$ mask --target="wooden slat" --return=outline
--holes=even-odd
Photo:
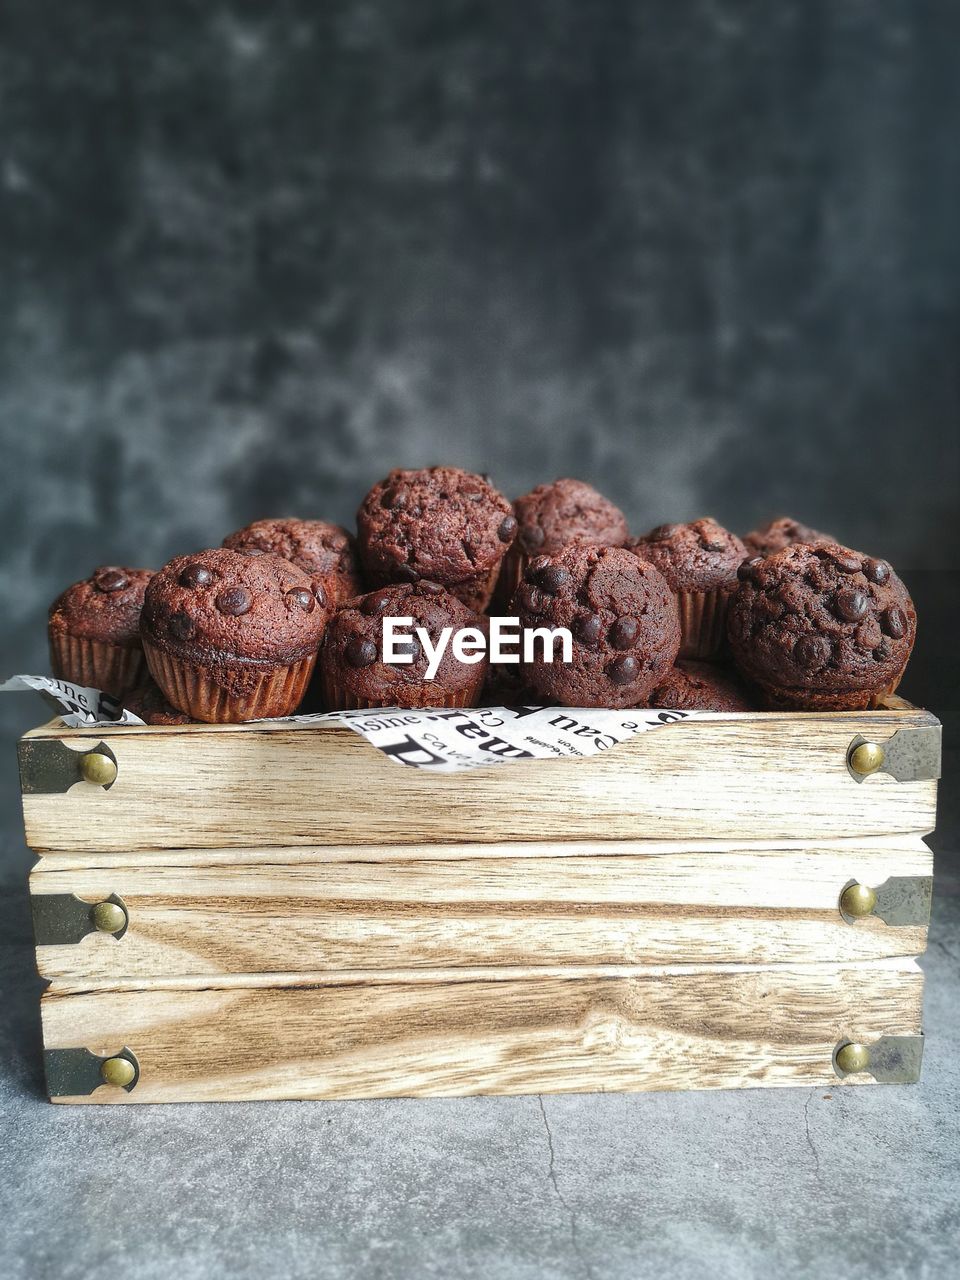
[[[833,961],[919,954],[926,946],[926,927],[889,927],[876,918],[847,925],[837,911],[839,893],[851,879],[878,886],[890,876],[929,876],[933,857],[919,838],[902,836],[899,844],[864,847],[855,841],[796,849],[690,851],[673,844],[651,855],[638,841],[616,857],[591,856],[301,864],[279,861],[264,865],[205,865],[203,852],[195,853],[196,866],[122,865],[86,869],[66,859],[43,859],[30,877],[33,895],[69,893],[94,902],[118,893],[129,910],[130,924],[122,940],[95,933],[76,945],[38,946],[38,970],[44,978],[78,980],[410,967]]]
[[[627,839],[836,837],[931,830],[934,825],[936,782],[900,782],[880,773],[859,784],[846,772],[846,753],[855,734],[885,738],[899,729],[937,724],[927,712],[900,710],[821,714],[756,713],[671,724],[588,759],[515,762],[453,775],[438,775],[398,766],[345,727],[298,728],[265,725],[39,731],[28,738],[58,736],[79,751],[107,739],[119,762],[119,777],[109,791],[81,782],[64,795],[25,795],[23,800],[28,845],[37,850],[321,845],[490,841]]]
[[[110,1086],[68,1101],[124,1103],[275,1098],[337,1098],[608,1090],[679,1089],[873,1082],[866,1074],[838,1081],[830,1061],[840,1038],[872,1040],[882,1034],[919,1034],[923,976],[913,960],[888,960],[846,965],[719,966],[636,970],[628,976],[489,978],[469,974],[441,980],[341,983],[304,975],[298,985],[62,993],[54,986],[42,998],[44,1038],[47,1048],[86,1048],[105,1056],[128,1046],[140,1060],[141,1078],[132,1094]]]
[[[135,866],[171,868],[188,867],[295,865],[311,866],[318,863],[490,860],[538,858],[548,849],[550,857],[615,857],[625,855],[686,852],[711,854],[740,851],[840,849],[887,850],[918,846],[919,836],[896,834],[880,836],[860,836],[820,841],[813,837],[805,839],[749,840],[744,838],[663,840],[595,840],[539,842],[533,841],[399,844],[301,845],[285,847],[149,849],[135,846],[122,851],[106,850],[62,849],[41,854],[36,870],[104,869]]]

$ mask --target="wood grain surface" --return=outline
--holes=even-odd
[[[858,784],[846,770],[846,754],[856,733],[883,739],[900,729],[937,723],[927,712],[904,710],[840,713],[753,713],[674,723],[586,759],[522,761],[451,775],[438,775],[397,765],[348,729],[332,726],[292,729],[283,725],[189,726],[164,729],[132,726],[75,730],[47,726],[27,739],[55,736],[80,752],[106,739],[119,762],[119,776],[109,791],[81,781],[63,794],[23,796],[27,843],[36,850],[121,850],[128,848],[231,847],[532,840],[836,837],[931,830],[935,822],[936,781],[900,782],[879,773]]]
[[[384,861],[389,845],[372,861],[302,862],[275,850],[263,864],[211,862],[204,851],[182,851],[175,865],[111,855],[86,868],[75,858],[43,858],[30,876],[32,895],[70,893],[94,903],[117,893],[129,911],[129,926],[122,939],[92,933],[78,944],[37,947],[38,970],[43,978],[84,980],[354,969],[561,964],[651,965],[665,963],[835,961],[919,954],[926,946],[926,927],[889,927],[876,917],[848,925],[838,911],[838,895],[851,878],[876,887],[891,876],[929,876],[933,855],[917,836],[893,840],[820,842],[800,848],[684,847],[682,843],[625,843],[607,857],[604,842],[580,846],[577,856],[542,856],[554,847],[527,843],[522,857],[440,859]]]
[[[95,990],[69,995],[52,986],[41,1000],[46,1047],[84,1047],[105,1056],[128,1046],[140,1062],[141,1078],[131,1094],[106,1085],[76,1102],[128,1103],[273,1098],[343,1098],[603,1090],[682,1089],[762,1086],[873,1083],[865,1073],[839,1081],[832,1068],[832,1053],[840,1038],[872,1040],[883,1034],[919,1034],[923,976],[913,960],[896,959],[844,964],[640,968],[615,975],[527,975],[494,980],[482,973],[435,973],[426,978],[305,975],[249,986],[212,982],[196,989]]]

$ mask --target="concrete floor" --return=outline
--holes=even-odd
[[[955,1275],[960,1267],[960,1030],[956,1013],[960,974],[960,877],[939,876],[930,947],[922,962],[927,974],[925,1064],[919,1086],[666,1094],[174,1106],[114,1109],[53,1107],[42,1096],[37,1003],[40,985],[33,972],[25,884],[31,857],[12,834],[0,860],[0,1272],[7,1280],[112,1276],[186,1280],[214,1277],[444,1278],[614,1280],[668,1274],[672,1277],[814,1276],[830,1272],[844,1280]]]

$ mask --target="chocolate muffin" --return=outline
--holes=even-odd
[[[453,654],[451,637],[432,681],[427,678],[428,657],[415,634],[417,628],[424,628],[435,646],[444,627],[478,629],[486,637],[487,622],[435,582],[424,580],[385,587],[343,605],[329,623],[320,653],[319,682],[325,708],[330,711],[391,706],[407,708],[477,706],[488,665],[485,649],[481,660],[472,664],[459,661]],[[403,628],[411,637],[404,647],[414,660],[408,664],[388,663],[383,660],[383,618],[411,617],[413,623]]]
[[[229,535],[222,541],[224,547],[253,554],[266,553],[277,555],[296,565],[316,581],[320,581],[330,603],[334,605],[363,593],[353,537],[342,527],[325,521],[285,518],[258,520]]]
[[[717,665],[690,661],[679,661],[654,691],[648,705],[655,708],[725,712],[741,712],[755,710],[757,703],[750,698],[746,689],[735,673]]]
[[[529,687],[522,664],[514,663],[490,662],[487,674],[481,693],[480,706],[503,706],[508,707],[542,705],[545,699]]]
[[[811,545],[837,541],[830,535],[821,533],[789,517],[780,517],[744,536],[743,542],[749,557],[759,556],[763,557],[774,554],[786,546],[799,542]]]
[[[140,615],[147,586],[153,575],[150,570],[105,565],[95,570],[90,577],[69,587],[49,606],[48,625],[51,666],[55,677],[83,686],[94,687],[118,697],[138,682],[144,672],[144,659],[139,630]]]
[[[628,708],[642,704],[675,662],[680,644],[680,626],[675,596],[659,571],[625,549],[572,544],[551,557],[537,557],[528,564],[515,600],[518,615],[523,628],[568,628],[573,636],[571,663],[563,663],[558,645],[552,662],[545,661],[539,643],[535,660],[522,667],[529,685],[543,697],[570,706]]]
[[[676,595],[680,614],[682,640],[680,653],[683,658],[708,659],[717,657],[724,647],[726,612],[729,598],[737,585],[737,570],[747,554],[741,540],[710,518],[702,518],[686,524],[666,524],[658,526],[645,536],[628,544],[633,552],[659,569]]]
[[[888,563],[832,543],[812,546],[798,542],[769,557],[748,559],[740,568],[741,582],[730,607],[729,634],[733,658],[742,673],[761,687],[769,706],[802,709],[862,710],[896,688],[911,653],[916,633],[916,612],[906,588]]]
[[[158,726],[172,726],[191,723],[190,717],[171,705],[153,680],[146,676],[140,683],[124,695],[123,700],[124,708],[134,714],[146,724]]]
[[[213,722],[232,722],[284,716],[293,713],[305,693],[330,611],[325,587],[288,561],[272,554],[252,555],[221,547],[175,558],[154,576],[147,590],[141,620],[141,635],[151,675],[171,704],[195,720]]]
[[[595,545],[622,546],[630,535],[623,512],[590,485],[578,480],[566,478],[540,485],[514,502],[513,507],[518,524],[516,540],[506,555],[497,586],[496,599],[499,606],[508,607],[531,556],[552,555],[574,542]]]
[[[483,478],[451,467],[434,467],[423,470],[395,470],[367,494],[357,514],[359,556],[369,584],[373,586],[423,579],[438,583],[470,608],[481,612],[489,603],[504,556],[516,536],[517,522],[509,502]]]

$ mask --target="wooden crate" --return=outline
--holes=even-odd
[[[915,1078],[920,1066],[922,974],[914,958],[925,950],[932,866],[923,835],[934,828],[939,726],[933,716],[893,699],[878,712],[732,715],[674,724],[586,760],[517,762],[448,776],[400,767],[343,727],[267,725],[66,729],[57,722],[26,735],[19,744],[26,838],[40,856],[31,878],[39,972],[51,983],[41,1002],[50,1094],[58,1101],[107,1102],[339,1097],[864,1083]],[[864,739],[884,747],[884,768],[863,779],[850,769],[851,750]],[[852,883],[876,890],[876,908],[857,919],[840,911],[841,894]],[[115,761],[116,779],[103,786],[81,779],[90,755]]]

